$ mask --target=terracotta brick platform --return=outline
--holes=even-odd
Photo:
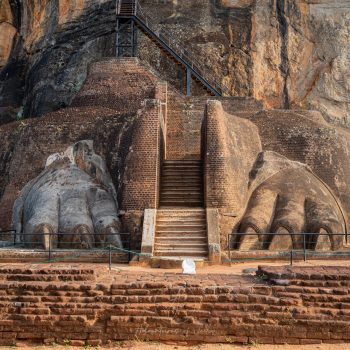
[[[151,272],[115,268],[110,272],[101,265],[68,264],[34,265],[15,264],[0,266],[0,345],[14,345],[19,342],[28,341],[42,343],[64,343],[68,341],[75,345],[96,345],[115,340],[142,340],[204,342],[273,343],[308,344],[325,342],[333,343],[350,341],[350,267],[260,267],[256,276],[241,276],[236,274],[204,273],[193,276],[185,276],[177,273]]]

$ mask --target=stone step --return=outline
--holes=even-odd
[[[205,111],[205,103],[190,103],[186,104],[179,102],[181,103],[171,103],[170,101],[169,105],[168,112],[169,115],[173,115],[182,116],[184,113],[189,112],[198,114],[199,118],[203,116]]]
[[[168,190],[169,188],[169,187],[178,189],[184,187],[198,187],[202,189],[202,182],[200,181],[189,181],[178,179],[179,180],[175,180],[167,182],[161,182],[161,190],[165,189]]]
[[[155,249],[158,250],[178,250],[182,249],[187,250],[206,250],[207,248],[207,244],[206,242],[202,243],[195,243],[174,241],[170,244],[166,243],[155,243]]]
[[[200,175],[203,173],[202,169],[198,167],[186,167],[188,168],[182,167],[163,167],[162,170],[162,175],[169,174],[178,174],[191,175],[191,174],[199,176]]]
[[[207,237],[204,235],[189,236],[181,235],[172,235],[170,236],[160,236],[156,237],[155,242],[157,243],[172,244],[175,242],[180,241],[184,243],[188,243],[190,244],[194,243],[203,244],[203,243],[207,244]]]
[[[159,219],[157,218],[156,222],[156,226],[159,228],[164,226],[169,227],[179,226],[184,227],[189,225],[195,227],[193,226],[203,227],[201,226],[206,226],[206,222],[205,218],[196,219],[192,219],[186,220],[187,219],[182,220],[166,219]]]
[[[189,187],[194,186],[198,188],[198,187],[202,189],[202,182],[200,181],[189,181],[178,179],[179,180],[174,180],[165,182],[164,179],[161,183],[161,190],[169,190],[169,186],[170,188],[171,186],[177,189],[183,187]]]
[[[164,168],[163,166],[162,172],[162,176],[165,175],[170,175],[174,174],[175,175],[182,174],[186,176],[200,176],[203,172],[201,168],[180,168],[170,167]]]
[[[169,237],[170,236],[172,235],[179,236],[179,233],[181,233],[181,235],[191,235],[206,235],[206,230],[204,229],[195,229],[191,230],[187,229],[181,230],[182,231],[171,229],[172,228],[168,228],[164,229],[156,230],[156,237],[165,236]]]
[[[186,216],[180,216],[182,217],[176,216],[167,216],[157,215],[157,219],[156,222],[161,225],[164,224],[185,225],[201,225],[205,223],[206,223],[206,216],[201,214],[202,215]]]
[[[182,216],[186,217],[194,215],[204,215],[206,214],[206,210],[203,208],[194,208],[190,209],[159,209],[157,213],[161,215],[178,216]]]
[[[168,202],[173,201],[177,204],[180,200],[182,204],[187,202],[194,203],[199,202],[199,203],[203,202],[203,196],[199,194],[200,195],[195,196],[195,195],[188,196],[184,195],[176,196],[177,195],[169,196],[161,196],[160,198],[160,202]]]
[[[162,166],[163,169],[198,169],[202,169],[202,162],[199,161],[198,163],[184,163],[181,161],[182,162],[177,164],[173,163],[163,163]]]
[[[188,164],[201,164],[201,160],[193,159],[165,159],[167,160],[163,160],[163,164],[181,164],[179,165]]]
[[[202,176],[200,172],[198,174],[191,172],[187,173],[179,172],[165,172],[167,173],[162,173],[161,178],[162,182],[180,179],[185,179],[189,181],[193,180],[197,181],[201,181],[202,180]]]
[[[197,202],[202,204],[202,198],[180,198],[177,197],[173,198],[161,198],[160,201],[161,202],[167,203],[171,201],[172,202],[178,204],[186,204],[187,201],[192,203],[196,203]]]
[[[177,193],[172,192],[172,193],[162,191],[161,194],[161,198],[164,199],[168,199],[175,198],[173,199],[181,198],[185,198],[183,199],[189,198],[193,199],[195,198],[200,200],[203,199],[203,195],[199,190],[197,193],[191,192],[181,192]]]
[[[202,181],[203,177],[203,175],[202,171],[198,171],[197,173],[192,171],[187,172],[179,171],[172,171],[168,170],[170,171],[162,172],[161,177],[162,180],[172,178],[176,179],[179,178],[183,178],[188,179],[186,178],[192,179],[192,178],[197,180]]]
[[[179,232],[186,231],[192,231],[192,230],[196,231],[201,230],[205,230],[206,228],[206,223],[204,222],[200,224],[177,224],[177,225],[172,222],[171,223],[167,222],[160,224],[157,223],[156,228],[157,232],[162,231],[181,231]]]
[[[205,220],[206,216],[206,213],[204,209],[200,208],[196,209],[189,209],[187,213],[186,210],[176,209],[169,209],[171,210],[163,209],[159,209],[157,212],[157,221],[158,219],[171,220],[182,220],[186,221],[194,219],[199,220],[197,219],[201,219]]]
[[[180,190],[176,189],[176,190],[165,189],[161,189],[160,195],[163,196],[176,196],[174,197],[183,196],[203,196],[203,194],[201,190],[195,190],[197,191],[191,190]]]
[[[182,181],[186,183],[190,183],[193,182],[197,184],[201,184],[203,181],[203,177],[201,174],[197,174],[192,173],[186,174],[179,172],[169,172],[161,175],[161,183],[163,184],[167,184],[168,182],[172,183],[174,181]]]
[[[204,214],[191,216],[192,215],[186,216],[167,216],[157,215],[157,217],[156,222],[160,224],[169,223],[169,224],[173,223],[175,225],[191,224],[189,225],[201,224],[206,223],[206,217],[204,213],[202,213]]]
[[[170,249],[172,250],[166,249],[159,249],[155,250],[155,256],[160,256],[167,257],[171,256],[196,257],[207,257],[209,252],[205,249],[201,250],[187,249],[182,248],[180,249]]]

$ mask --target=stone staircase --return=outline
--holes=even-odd
[[[158,210],[157,216],[154,255],[156,256],[179,257],[189,257],[196,258],[200,257],[205,258],[208,254],[208,249],[206,223],[206,216],[205,209],[200,208],[198,209],[168,209]]]
[[[163,162],[161,177],[160,202],[160,208],[157,213],[154,256],[203,258],[208,256],[208,248],[206,224],[206,213],[203,207],[203,182],[202,163],[198,160],[168,160]]]

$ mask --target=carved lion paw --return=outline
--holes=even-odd
[[[242,250],[267,249],[272,250],[303,249],[305,238],[301,235],[292,235],[292,233],[311,233],[305,237],[306,248],[318,250],[340,249],[343,243],[345,228],[345,221],[339,204],[328,187],[303,164],[289,161],[273,153],[274,161],[260,161],[253,175],[255,180],[259,183],[252,192],[245,212],[238,228],[238,232],[243,233],[235,236],[235,248]]]
[[[50,247],[89,249],[95,246],[100,247],[104,243],[108,242],[118,247],[123,247],[119,234],[120,230],[120,222],[117,215],[117,207],[115,190],[105,164],[101,157],[94,153],[91,141],[81,141],[60,154],[56,154],[49,157],[44,171],[36,178],[25,186],[15,204],[13,222],[16,231],[21,233],[21,239],[24,244],[31,247],[43,246],[46,250]],[[43,235],[51,232],[51,244],[49,240],[49,235]]]

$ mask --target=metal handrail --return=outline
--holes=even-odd
[[[293,247],[290,249],[284,249],[269,251],[271,253],[287,253],[289,256],[290,254],[291,264],[293,263],[293,255],[298,252],[302,252],[305,261],[306,261],[308,252],[313,252],[312,253],[316,252],[313,248],[309,248],[310,240],[309,238],[315,236],[339,236],[344,237],[344,241],[348,236],[344,233],[291,233],[287,232],[281,233],[260,232],[254,233],[243,233],[239,232],[235,233],[231,233],[227,234],[227,245],[228,255],[231,262],[231,251],[241,252],[245,253],[255,251],[268,251],[267,249],[245,250],[243,251],[232,247],[232,237],[236,238],[246,236],[252,236],[265,237],[269,240],[264,241],[259,240],[260,243],[270,243],[269,238],[275,236],[284,236],[301,237],[302,239],[301,244],[302,242],[302,247],[298,248]],[[238,245],[239,241],[233,242]],[[328,252],[332,254],[332,251]]]
[[[138,0],[117,0],[116,11],[117,15],[121,15],[122,5],[132,6],[132,16],[140,21],[164,43],[184,61],[191,69],[195,73],[202,79],[207,82],[210,86],[222,95],[226,95],[230,96],[231,94],[229,87],[219,82],[217,77],[201,62],[200,62],[195,58],[195,54],[178,42],[179,41],[169,33],[163,30],[159,31],[156,24],[151,20],[151,16],[143,10]]]
[[[134,0],[136,7],[136,12],[135,16],[141,20],[163,41],[179,55],[182,59],[186,61],[189,65],[197,74],[201,76],[206,80],[218,91],[222,94],[230,95],[230,92],[227,86],[223,85],[216,80],[217,79],[211,72],[211,71],[195,58],[195,55],[191,51],[184,47],[169,33],[159,32],[156,28],[156,26],[149,17],[149,16],[142,8],[137,0]]]
[[[56,237],[69,236],[90,236],[94,237],[97,236],[93,233],[86,234],[80,233],[66,233],[62,232],[50,233],[17,233],[16,230],[7,230],[5,231],[0,231],[0,234],[5,233],[13,233],[13,247],[24,245],[39,245],[42,243],[39,241],[26,241],[19,244],[16,239],[17,236],[39,236],[43,237],[48,236],[49,238],[49,243],[47,252],[48,254],[48,261],[52,261],[52,253],[57,252],[64,250],[75,251],[79,252],[83,249],[72,248],[68,247],[63,249],[62,245],[68,245],[78,243],[76,242],[57,242],[62,246],[59,248],[52,248],[52,236]],[[131,250],[131,234],[123,232],[117,233],[101,234],[102,237],[114,236],[119,235],[122,243],[125,248],[120,248],[113,246],[113,244],[109,242],[95,242],[96,248],[100,250],[107,251],[109,252],[110,262],[111,260],[111,251],[118,251],[127,254],[128,262],[131,260],[133,252]],[[126,239],[121,238],[126,236]],[[87,250],[94,250],[94,248],[90,248],[92,249]]]

